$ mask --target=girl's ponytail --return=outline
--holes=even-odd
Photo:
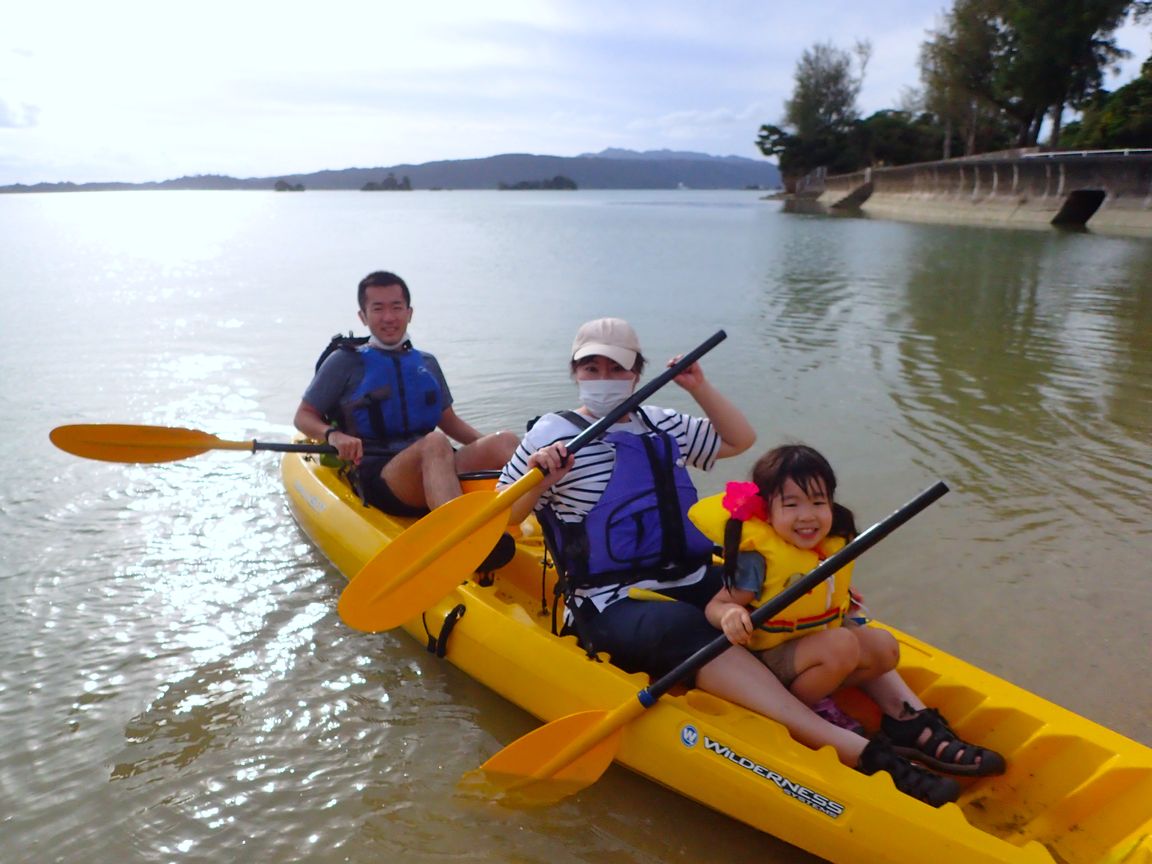
[[[734,585],[739,554],[743,523],[750,518],[765,520],[768,514],[767,503],[761,496],[755,483],[734,481],[727,484],[722,502],[724,509],[731,514],[725,525],[724,533],[723,554],[724,564],[722,574],[724,584],[730,591]]]
[[[735,582],[743,524],[742,520],[732,517],[725,523],[723,549],[723,564],[722,577],[725,588],[732,591]]]

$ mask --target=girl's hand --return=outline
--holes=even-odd
[[[677,384],[690,393],[692,393],[705,383],[705,379],[704,374],[698,362],[691,365],[678,375],[674,379]],[[671,367],[680,360],[683,355],[677,355],[668,361],[667,367]]]
[[[526,463],[529,469],[538,468],[546,475],[540,487],[548,488],[561,480],[569,471],[574,463],[574,459],[569,454],[567,448],[563,442],[555,442],[536,451],[529,456]]]
[[[749,642],[753,629],[750,615],[747,609],[736,604],[730,604],[721,615],[720,621],[722,630],[730,642],[735,645],[744,645]]]

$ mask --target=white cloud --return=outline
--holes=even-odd
[[[917,85],[916,53],[947,0],[820,0],[798,7],[748,0],[711,4],[600,0],[487,0],[482,4],[457,0],[418,4],[341,0],[320,4],[298,0],[176,0],[162,5],[148,0],[46,0],[12,6],[0,35],[0,184],[16,182],[161,179],[191,172],[249,176],[523,152],[571,155],[612,146],[685,149],[758,157],[753,143],[761,122],[779,122],[800,52],[821,40],[849,49],[858,38],[870,39],[874,50],[860,100],[865,113],[899,105],[903,88]]]
[[[26,103],[11,104],[0,98],[0,128],[17,128],[32,127],[38,124],[39,107]]]

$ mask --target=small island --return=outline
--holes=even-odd
[[[273,187],[276,192],[301,192],[305,191],[305,187],[302,183],[292,184],[283,179],[278,179]]]
[[[576,190],[578,187],[575,181],[562,175],[558,175],[552,178],[539,181],[521,181],[512,185],[502,182],[496,187],[501,191],[544,190]]]
[[[390,171],[386,178],[379,183],[371,181],[363,185],[360,191],[370,192],[383,191],[412,191],[412,186],[409,177],[405,176],[398,181],[393,173]]]

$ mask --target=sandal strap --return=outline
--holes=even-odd
[[[1000,774],[1005,770],[1004,759],[999,753],[963,740],[958,736],[938,710],[925,707],[909,719],[899,720],[885,715],[882,719],[882,730],[896,747],[897,751],[910,758],[927,762],[933,768],[947,772],[955,768],[957,773],[972,774]],[[924,741],[920,740],[926,730],[930,733]]]
[[[968,743],[957,737],[953,731],[946,725],[941,729],[933,728],[928,738],[923,742],[918,742],[915,746],[922,752],[938,761],[960,765],[971,765],[976,763],[981,748]]]
[[[950,778],[942,777],[915,765],[897,754],[884,738],[876,738],[869,742],[861,754],[857,770],[868,775],[883,771],[889,774],[898,790],[932,806],[938,807],[947,802],[956,800],[960,791],[959,785]]]

